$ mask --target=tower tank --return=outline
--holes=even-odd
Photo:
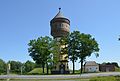
[[[69,34],[70,30],[70,20],[63,16],[62,11],[61,13],[61,8],[59,8],[59,11],[55,17],[50,21],[51,31],[51,35],[55,38],[65,36]]]

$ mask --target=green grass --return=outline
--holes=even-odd
[[[111,76],[109,77],[95,77],[90,79],[89,81],[120,81],[120,77],[118,76]]]
[[[116,81],[116,78],[114,77],[95,77],[91,79],[89,80],[91,81]]]
[[[36,68],[34,69],[27,74],[31,74],[34,75],[43,74],[43,69],[41,68]],[[45,69],[44,67],[45,75],[47,72],[46,67]],[[49,73],[50,75],[50,70]]]
[[[28,73],[29,74],[34,75],[38,75],[41,74],[39,75],[43,74],[42,71],[43,73],[43,69],[41,68],[34,68],[33,70]],[[75,74],[80,74],[80,70],[75,70]],[[46,67],[44,70],[46,75],[47,72]],[[49,69],[49,74],[51,74],[51,71]],[[72,74],[72,70],[70,70],[71,75]]]
[[[34,69],[27,74],[41,74],[42,72],[42,68],[36,68]],[[46,70],[45,69],[45,71],[46,71]]]
[[[114,76],[116,77],[112,76],[108,76],[110,77],[97,77],[89,78],[83,79],[85,78],[79,79],[81,78],[71,79],[59,79],[61,78],[55,79],[11,79],[8,81],[120,81],[120,76]],[[9,80],[1,79],[0,80],[1,81],[7,81]]]
[[[120,68],[115,67],[115,71],[118,72],[120,72]]]
[[[76,70],[75,69],[74,74],[80,74],[80,70]],[[74,73],[72,72],[74,71],[70,70],[70,74]]]
[[[12,79],[8,81],[88,81],[90,80],[88,79],[64,79],[66,80],[62,79],[51,79],[47,80],[35,79],[29,79],[31,80],[27,79]],[[0,80],[1,81],[6,81],[8,80],[3,79],[5,80]]]

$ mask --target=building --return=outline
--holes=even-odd
[[[86,63],[85,61],[84,67],[84,71],[87,72],[99,72],[99,65],[94,61],[87,61]]]
[[[70,20],[68,18],[64,17],[61,11],[61,8],[59,8],[59,12],[57,14],[50,22],[51,30],[51,34],[58,43],[60,39],[60,38],[64,36],[67,36],[69,34],[70,30]],[[59,53],[57,57],[52,57],[59,60],[57,64],[54,64],[54,67],[51,72],[53,74],[65,74],[69,73],[68,60],[69,59],[65,57],[69,54],[61,54],[60,50],[59,49]],[[64,46],[65,45],[60,45],[60,48],[63,48]]]
[[[101,72],[111,72],[115,71],[115,66],[112,64],[100,64],[100,66],[99,67]]]

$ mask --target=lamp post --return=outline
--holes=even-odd
[[[21,76],[23,72],[23,66],[21,66]]]
[[[10,71],[11,67],[9,62],[7,65],[7,75],[11,74],[10,73]]]
[[[23,64],[21,67],[21,75],[22,75],[25,67]]]

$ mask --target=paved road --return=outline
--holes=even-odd
[[[74,78],[87,78],[99,76],[120,76],[120,72],[107,72],[105,73],[91,73],[79,75],[80,74],[74,75],[0,75],[0,79],[10,79],[8,78],[13,79],[15,78],[20,79],[56,79],[61,78],[59,79],[63,79],[67,78],[65,79]]]

